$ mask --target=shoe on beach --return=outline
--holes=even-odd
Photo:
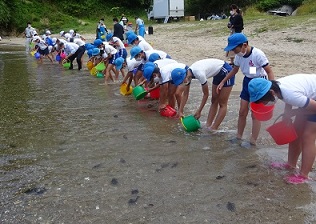
[[[293,175],[286,176],[284,179],[287,183],[292,184],[300,184],[305,183],[309,180],[311,179],[304,176],[296,174],[291,174]]]
[[[284,170],[288,170],[295,169],[287,163],[279,162],[272,162],[270,166],[270,167],[274,169]]]

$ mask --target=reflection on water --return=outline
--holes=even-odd
[[[1,99],[0,112],[0,176],[1,202],[0,223],[204,223],[257,223],[262,222],[297,223],[316,219],[310,214],[315,202],[309,184],[297,187],[286,185],[282,180],[283,171],[278,172],[267,169],[272,159],[285,160],[286,154],[286,147],[275,146],[266,132],[262,131],[258,148],[253,148],[246,144],[242,147],[229,141],[235,134],[239,102],[238,93],[233,93],[230,99],[228,113],[219,132],[211,133],[204,129],[194,133],[186,133],[178,120],[160,117],[156,111],[157,101],[135,101],[132,96],[120,96],[118,85],[100,86],[101,80],[88,75],[88,71],[66,70],[54,64],[47,63],[39,64],[29,55],[25,55],[23,48],[0,45],[0,95]],[[200,101],[201,91],[199,85],[194,83],[186,111],[193,112]],[[205,124],[208,104],[200,121]],[[244,137],[250,136],[248,127]]]

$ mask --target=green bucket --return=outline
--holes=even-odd
[[[71,64],[70,62],[65,62],[67,63],[63,63],[63,67],[66,68],[70,68]]]
[[[104,62],[100,62],[99,64],[95,66],[96,70],[98,71],[102,71],[106,68]]]
[[[191,115],[181,118],[181,122],[183,126],[187,132],[192,132],[196,131],[201,127],[200,122],[200,121],[196,119],[193,115]]]
[[[99,71],[96,76],[98,78],[103,78],[104,77],[103,73]]]
[[[136,100],[138,100],[142,99],[147,95],[147,91],[145,90],[143,86],[139,85],[140,86],[136,86],[135,89],[134,87],[132,92]]]

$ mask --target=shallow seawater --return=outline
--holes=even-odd
[[[204,129],[193,133],[185,132],[179,120],[164,118],[157,114],[157,101],[137,101],[131,96],[120,96],[118,84],[105,86],[99,85],[104,80],[90,76],[88,71],[66,70],[56,64],[52,64],[47,61],[40,65],[20,47],[0,45],[0,201],[0,223],[305,223],[315,222],[315,183],[294,186],[286,184],[282,179],[286,172],[271,170],[268,165],[273,161],[286,160],[286,146],[276,146],[264,129],[281,113],[282,104],[279,105],[272,120],[264,123],[257,147],[251,147],[246,141],[241,144],[229,141],[235,137],[239,103],[238,92],[233,92],[229,102],[229,110],[220,130],[214,134]],[[198,84],[193,82],[189,101],[186,110],[188,114],[193,112],[200,102],[201,90]],[[205,107],[201,120],[203,126],[210,104]],[[245,139],[249,138],[249,120],[245,134]]]

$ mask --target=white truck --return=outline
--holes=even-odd
[[[164,23],[167,23],[169,19],[179,19],[184,16],[184,0],[153,0],[152,5],[152,6],[148,11],[147,16],[148,14],[148,20],[154,19],[155,20],[164,20]]]

